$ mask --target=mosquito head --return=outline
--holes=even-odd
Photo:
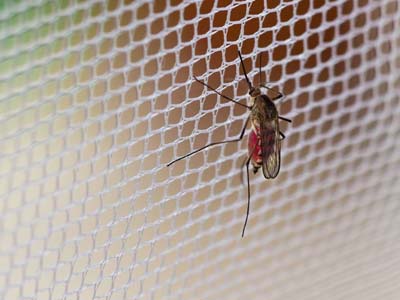
[[[249,90],[249,94],[252,98],[256,98],[257,96],[261,95],[261,90],[257,87],[251,87]]]

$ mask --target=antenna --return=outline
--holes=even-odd
[[[240,51],[238,51],[238,52],[240,59],[242,68],[247,82],[249,89],[249,90],[253,90],[251,89],[253,88],[248,78],[247,73],[245,69],[245,68],[242,57]]]

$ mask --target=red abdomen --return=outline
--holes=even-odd
[[[251,160],[254,166],[262,166],[263,156],[264,154],[266,159],[268,157],[274,152],[275,140],[275,132],[272,130],[267,130],[261,137],[261,133],[258,129],[256,133],[253,129],[250,133],[248,141],[248,151],[249,155],[252,155]]]
[[[259,135],[253,130],[250,133],[248,140],[248,152],[250,156],[251,154],[251,159],[253,166],[261,166],[262,162],[262,161],[261,140]]]

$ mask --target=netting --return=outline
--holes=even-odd
[[[0,5],[0,189],[1,199],[0,294],[2,299],[383,299],[400,298],[400,97],[400,10],[398,0],[320,1],[87,1],[43,1],[3,1]],[[261,54],[262,80],[286,95],[277,105],[280,114],[293,120],[293,124],[280,124],[287,138],[282,142],[282,169],[276,180],[265,180],[261,174],[251,175],[251,210],[245,238],[240,237],[246,210],[247,192],[242,165],[247,156],[247,140],[213,147],[166,168],[167,162],[209,143],[239,136],[248,113],[244,108],[227,101],[193,80],[194,75],[227,96],[246,104],[248,91],[237,53],[241,50],[249,77],[257,85],[260,81],[258,69]]]

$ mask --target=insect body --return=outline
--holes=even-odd
[[[283,97],[283,94],[272,89],[261,83],[261,61],[260,64],[260,84],[257,88],[252,86],[248,78],[240,52],[238,52],[241,64],[249,89],[250,100],[248,106],[220,93],[207,84],[194,77],[196,81],[202,84],[222,97],[234,103],[245,107],[251,111],[240,134],[239,138],[211,143],[185,155],[174,160],[167,164],[167,167],[178,161],[194,154],[214,145],[240,141],[243,137],[250,119],[252,129],[249,136],[248,143],[248,149],[249,155],[246,161],[248,200],[246,217],[242,232],[242,237],[244,236],[244,232],[247,224],[250,207],[250,194],[249,171],[249,164],[252,163],[254,174],[262,167],[264,178],[269,179],[274,178],[278,175],[280,167],[280,158],[281,142],[285,137],[283,133],[279,130],[279,119],[289,122],[292,120],[280,117],[273,101]],[[262,87],[277,94],[274,98],[270,98],[265,94],[260,93]]]
[[[252,125],[252,130],[250,133],[248,143],[249,156],[253,167],[253,172],[256,173],[261,166],[262,168],[265,179],[274,178],[278,175],[280,167],[280,147],[281,139],[279,131],[278,113],[274,104],[266,95],[258,95],[255,100],[250,116],[250,118]]]

